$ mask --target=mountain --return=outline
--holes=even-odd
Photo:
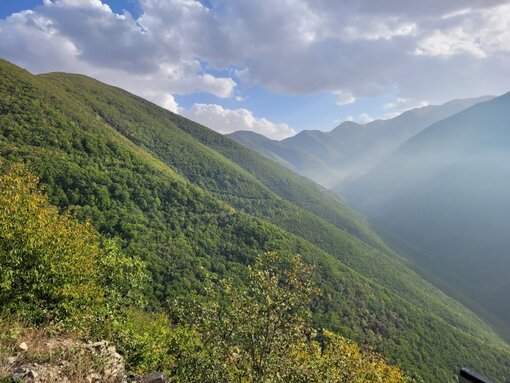
[[[506,338],[510,340],[510,306],[508,300],[510,257],[508,253],[510,225],[510,110],[510,92],[492,100],[478,104],[462,112],[436,123],[411,139],[390,157],[345,190],[344,194],[353,204],[361,209],[388,234],[407,246],[414,255],[414,262],[455,291],[490,321]]]
[[[84,76],[58,73],[35,76],[9,63],[0,61],[0,158],[6,163],[23,161],[40,177],[52,204],[82,220],[88,220],[103,236],[119,238],[124,252],[147,263],[152,281],[147,297],[155,307],[164,307],[169,299],[187,296],[203,284],[203,269],[235,278],[244,265],[251,264],[258,254],[273,250],[284,255],[302,254],[304,260],[316,264],[314,279],[324,293],[320,301],[313,307],[315,324],[332,330],[377,350],[427,382],[453,382],[457,368],[466,364],[501,381],[510,374],[510,347],[470,311],[422,279],[372,231],[364,219],[339,199],[311,181],[247,149],[228,138],[122,90]]]
[[[294,136],[281,141],[274,141],[242,132],[235,132],[229,136],[245,146],[265,156],[278,162],[326,187],[339,191],[369,170],[375,165],[384,159],[406,141],[413,136],[434,123],[461,111],[477,103],[489,100],[490,96],[477,98],[454,100],[442,105],[432,105],[408,111],[394,118],[385,120],[378,120],[365,124],[360,124],[349,121],[344,122],[330,132],[324,132],[316,130],[304,130]]]
[[[279,141],[270,139],[261,134],[251,131],[237,131],[226,135],[251,150],[258,152],[268,158],[282,165],[294,170],[292,163],[302,163],[304,159],[307,155],[305,151],[295,150],[289,145],[284,144]],[[283,157],[290,157],[293,159],[289,161]],[[311,161],[314,157],[309,156]]]
[[[314,154],[289,142],[272,140],[258,133],[247,131],[237,131],[227,136],[244,146],[306,177],[313,180],[319,184],[326,186],[331,182],[332,177],[340,177],[334,169],[330,167],[327,162],[319,158]]]

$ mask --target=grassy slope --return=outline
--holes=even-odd
[[[86,97],[89,105],[106,120],[114,123],[117,129],[168,162],[175,168],[234,206],[253,214],[260,215],[296,234],[305,238],[339,258],[345,263],[372,279],[394,290],[398,289],[405,298],[411,298],[427,310],[432,309],[438,312],[447,312],[448,320],[463,311],[451,307],[451,301],[438,303],[437,294],[399,263],[388,259],[388,250],[384,255],[360,242],[356,241],[314,217],[307,215],[284,203],[274,196],[270,199],[248,177],[240,179],[239,175],[228,172],[224,162],[195,163],[190,168],[189,163],[197,159],[196,148],[178,152],[174,147],[180,132],[176,131],[173,124],[208,146],[223,154],[246,170],[265,186],[281,197],[310,211],[358,236],[366,241],[384,248],[377,237],[369,230],[363,220],[342,203],[311,182],[288,171],[232,142],[224,137],[201,126],[120,90],[82,76],[59,74],[51,74],[46,76],[81,98]],[[216,183],[210,183],[210,174],[215,174]],[[217,169],[221,169],[218,188]],[[251,191],[249,195],[244,194],[246,190]],[[429,305],[432,300],[435,306]],[[246,180],[251,183],[247,187]]]
[[[498,377],[510,374],[509,349],[467,311],[426,284],[394,260],[335,226],[281,198],[255,177],[217,151],[199,143],[169,120],[157,122],[159,118],[136,114],[148,106],[166,116],[177,117],[133,96],[129,97],[119,114],[140,118],[130,127],[143,131],[153,125],[172,132],[169,141],[158,141],[163,137],[155,137],[152,144],[159,145],[159,152],[143,142],[109,111],[99,115],[101,102],[95,101],[95,97],[103,97],[104,86],[78,98],[69,96],[61,87],[5,63],[0,63],[0,156],[8,161],[29,160],[34,171],[41,176],[53,201],[63,209],[73,209],[79,217],[90,219],[105,234],[121,236],[129,253],[149,261],[154,279],[154,295],[160,299],[185,292],[200,281],[199,265],[223,273],[235,272],[237,265],[248,262],[261,250],[278,250],[283,253],[301,253],[318,264],[316,277],[326,294],[327,313],[317,313],[317,319],[351,337],[373,345],[394,360],[419,373],[429,382],[445,382],[453,379],[454,368],[465,363]],[[320,224],[321,238],[313,244],[285,230],[284,224],[295,229]],[[366,278],[379,270],[369,270],[370,259],[377,263],[388,263],[386,278]],[[260,208],[273,222],[249,214]],[[341,258],[350,260],[365,276],[340,262]],[[119,108],[114,99],[102,107]],[[325,244],[344,247],[328,252]],[[164,155],[168,145],[176,150]],[[279,210],[271,214],[269,207]],[[196,130],[208,132],[197,125]],[[97,102],[98,111],[91,108]]]

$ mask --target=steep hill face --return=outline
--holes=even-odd
[[[268,218],[283,225],[298,235],[306,236],[306,230],[312,230],[314,241],[319,241],[322,231],[335,230],[344,236],[350,234],[364,241],[384,248],[381,239],[369,229],[365,219],[346,205],[339,197],[308,180],[254,153],[220,134],[117,88],[111,87],[84,76],[56,73],[41,76],[64,89],[72,96],[83,100],[97,116],[137,145],[146,149],[193,182],[235,207],[254,215]],[[293,220],[304,222],[298,226],[292,225]],[[292,214],[290,221],[286,214]],[[331,224],[342,230],[337,231]],[[306,215],[306,221],[301,215]]]
[[[510,258],[508,254],[510,224],[510,93],[477,105],[433,125],[410,140],[388,159],[346,190],[345,195],[392,235],[415,249],[417,255],[415,261],[445,283],[476,303],[485,311],[485,315],[506,337],[510,339],[510,305],[507,298],[509,285],[508,273]]]
[[[492,97],[487,96],[471,99],[454,100],[445,104],[436,106],[432,105],[408,111],[392,119],[374,121],[367,124],[360,124],[348,121],[343,123],[330,132],[323,132],[316,130],[306,130],[282,141],[274,141],[239,132],[234,133],[230,136],[240,143],[259,153],[280,163],[328,188],[339,191],[383,160],[407,140],[432,124],[461,111],[477,103],[486,101]]]
[[[0,157],[4,162],[28,161],[31,169],[40,176],[53,203],[83,219],[88,219],[104,235],[120,237],[126,252],[147,262],[153,279],[153,290],[149,297],[155,306],[177,296],[185,295],[200,284],[203,267],[219,274],[236,275],[241,265],[250,263],[259,252],[276,251],[282,254],[302,254],[306,260],[318,264],[314,277],[324,292],[324,299],[315,309],[315,322],[375,348],[429,382],[453,382],[456,368],[465,364],[501,379],[510,374],[510,350],[488,327],[461,305],[447,297],[415,274],[368,227],[362,218],[322,188],[212,131],[121,90],[82,76],[59,74],[34,76],[6,62],[0,62]]]

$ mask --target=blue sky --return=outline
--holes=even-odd
[[[0,56],[36,73],[56,70],[83,73],[128,90],[223,133],[240,129],[256,131],[272,138],[280,139],[305,129],[331,130],[342,121],[351,120],[366,123],[375,118],[389,118],[410,108],[445,102],[451,99],[501,93],[510,90],[510,6],[507,1],[491,0],[484,2],[473,0],[430,1],[386,0],[375,3],[369,0],[359,0],[355,6],[346,1],[296,0],[277,2],[270,0],[210,0],[199,2],[191,0],[8,0],[0,2]]]
[[[364,113],[375,116],[382,116],[389,112],[381,107],[395,99],[391,92],[375,97],[360,99],[352,104],[340,106],[336,104],[336,97],[329,92],[322,92],[304,95],[296,95],[280,94],[269,91],[259,86],[253,86],[238,93],[246,100],[238,101],[234,98],[226,99],[220,99],[212,95],[204,93],[176,96],[176,100],[182,107],[189,108],[195,103],[203,103],[207,104],[218,103],[227,108],[233,109],[238,108],[246,108],[250,110],[257,116],[262,116],[279,123],[286,123],[297,131],[305,129],[310,130],[320,130],[329,131],[351,117],[356,116],[357,118]]]

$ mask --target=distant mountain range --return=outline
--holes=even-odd
[[[305,130],[293,137],[277,142],[250,132],[237,132],[230,135],[236,141],[339,193],[353,206],[364,213],[380,232],[406,255],[425,276],[475,310],[493,325],[505,338],[510,339],[510,306],[506,295],[510,288],[510,254],[510,93],[496,98],[489,96],[477,98],[455,100],[439,106],[429,106],[408,111],[393,119],[376,121],[363,125],[346,121],[330,132]]]
[[[510,340],[510,304],[508,298],[510,284],[510,92],[492,100],[475,105],[455,115],[437,122],[409,140],[388,158],[345,189],[343,193],[350,203],[364,212],[385,232],[407,246],[419,266],[442,281],[448,287],[463,294],[481,308],[481,312]]]
[[[257,152],[332,190],[340,191],[347,185],[365,173],[378,163],[384,159],[407,140],[434,123],[461,111],[477,103],[489,100],[490,96],[477,98],[454,100],[442,105],[432,105],[408,111],[394,118],[386,120],[376,120],[364,125],[348,121],[344,122],[330,132],[324,132],[316,130],[304,130],[294,136],[281,141],[274,141],[254,132],[240,131],[230,134],[229,137]]]

